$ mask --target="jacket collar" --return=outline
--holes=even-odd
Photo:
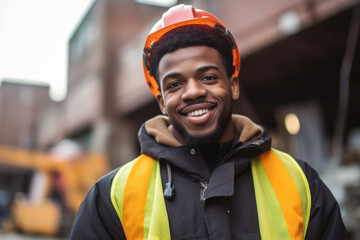
[[[224,181],[233,182],[234,176],[247,167],[251,159],[258,156],[266,151],[270,149],[271,142],[271,138],[263,128],[253,122],[247,117],[239,115],[233,115],[232,118],[238,138],[231,151],[223,158],[222,163],[211,175],[204,160],[198,148],[194,146],[183,145],[173,137],[173,127],[170,123],[168,118],[164,116],[157,116],[143,124],[139,132],[139,139],[142,153],[146,154],[161,161],[169,164],[174,168],[180,169],[182,173],[189,176],[196,181],[209,182],[209,188],[208,194],[211,194],[212,185],[216,190],[217,186],[223,184]],[[231,184],[227,184],[230,188],[226,190],[222,188],[212,192],[216,195],[220,192],[225,195],[232,194],[232,188]],[[224,174],[228,175],[224,179]]]
[[[173,133],[174,129],[169,120],[168,117],[159,115],[147,121],[144,126],[148,134],[154,138],[156,142],[170,147],[177,147],[183,145],[174,137]],[[248,118],[244,116],[240,115],[232,115],[232,119],[236,131],[238,136],[239,136],[238,141],[244,143],[254,141],[260,138],[263,133],[263,129],[258,125],[253,122]]]

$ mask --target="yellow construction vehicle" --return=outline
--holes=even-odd
[[[10,216],[11,222],[16,229],[23,232],[32,234],[53,235],[57,235],[69,231],[74,217],[84,197],[94,183],[109,170],[107,160],[102,154],[90,153],[81,153],[75,156],[63,158],[52,154],[42,152],[30,151],[8,146],[0,146],[0,168],[4,168],[9,167],[13,168],[30,170],[32,174],[31,180],[29,184],[29,191],[26,193],[18,193],[12,196]]]

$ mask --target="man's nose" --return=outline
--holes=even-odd
[[[186,86],[184,88],[182,95],[182,100],[193,100],[204,97],[207,95],[207,90],[202,86],[201,82],[196,80],[197,79],[190,79],[186,82]]]

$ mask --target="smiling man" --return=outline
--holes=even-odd
[[[158,69],[161,88],[161,93],[156,96],[163,113],[169,116],[169,120],[175,129],[174,136],[180,140],[182,144],[193,144],[231,141],[234,137],[234,131],[233,124],[231,120],[232,101],[239,97],[239,85],[236,77],[228,78],[220,53],[216,49],[206,46],[195,46],[181,49],[165,55],[160,60]]]
[[[232,114],[232,103],[239,98],[239,80],[240,58],[236,43],[227,28],[213,14],[185,5],[178,5],[168,10],[150,32],[145,44],[143,57],[145,77],[152,93],[156,97],[163,115],[146,121],[139,131],[139,141],[142,149],[140,156],[100,179],[91,190],[81,205],[72,230],[71,239],[328,239],[348,239],[337,202],[314,170],[307,164],[271,147],[271,138],[264,129],[246,117]]]

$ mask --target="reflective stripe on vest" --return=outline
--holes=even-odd
[[[304,239],[309,219],[311,199],[309,187],[307,180],[301,168],[295,160],[290,156],[273,148],[272,150],[251,161],[251,166],[255,191],[260,232],[262,239]],[[167,212],[163,195],[163,191],[160,173],[160,163],[145,155],[140,155],[139,157],[120,168],[113,181],[111,189],[111,199],[114,207],[121,221],[127,239],[171,239],[170,234]]]
[[[122,167],[115,176],[111,189],[111,199],[114,207],[120,219],[127,239],[170,239],[170,233],[167,213],[164,200],[160,172],[160,163],[145,155],[141,155],[136,159],[128,163]]]
[[[262,239],[280,239],[284,240],[289,239],[305,239],[306,232],[309,220],[311,204],[311,197],[308,182],[301,168],[295,160],[288,154],[272,149],[259,157],[251,161],[251,166],[255,191],[260,231]]]

